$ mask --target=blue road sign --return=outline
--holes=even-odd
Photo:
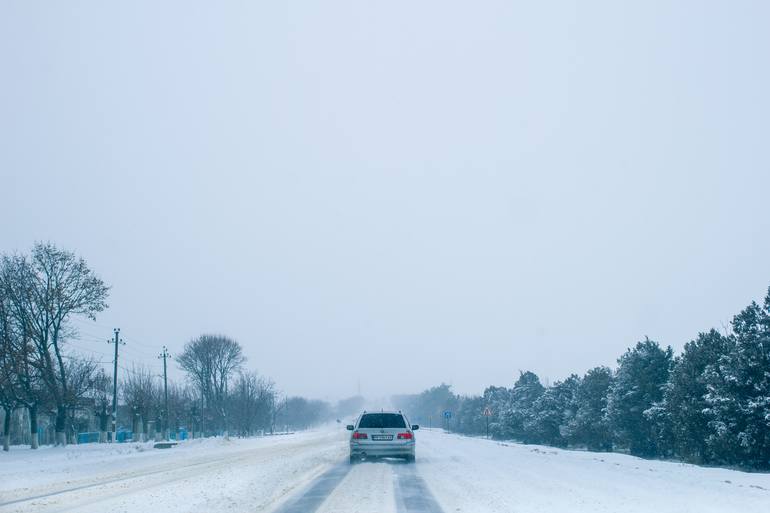
[[[451,419],[452,415],[452,412],[449,410],[447,410],[443,412],[443,415],[445,419]]]

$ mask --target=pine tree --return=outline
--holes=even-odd
[[[708,392],[706,396],[708,423],[711,433],[708,439],[709,448],[721,462],[742,464],[754,468],[770,468],[770,289],[762,307],[754,302],[733,318],[732,324],[735,340],[734,350],[720,358],[717,364],[709,366],[706,373]]]
[[[670,445],[674,454],[688,461],[699,463],[711,461],[715,459],[708,446],[707,440],[711,433],[708,423],[709,419],[706,412],[709,406],[706,400],[707,388],[707,368],[717,362],[722,357],[731,353],[734,346],[733,340],[712,329],[706,333],[700,333],[697,338],[685,345],[682,355],[676,358],[665,390],[662,410],[661,421],[666,423],[665,433],[671,435]]]
[[[486,420],[483,415],[484,407],[484,401],[482,397],[476,396],[470,397],[462,397],[458,399],[457,408],[454,425],[451,427],[458,432],[466,434],[477,435],[485,434],[486,424]]]
[[[613,447],[608,422],[606,417],[607,399],[613,378],[612,371],[606,367],[597,367],[588,371],[580,382],[575,398],[576,412],[567,422],[564,431],[564,435],[570,444],[587,447],[592,450],[609,450]]]
[[[508,405],[505,405],[502,411],[501,420],[504,426],[504,432],[511,438],[517,439],[530,443],[535,441],[525,429],[525,423],[532,414],[532,409],[536,400],[544,393],[545,389],[541,383],[537,375],[529,371],[521,373],[510,393],[510,401]]]
[[[525,418],[524,425],[525,439],[538,443],[557,446],[565,446],[567,441],[564,435],[565,427],[575,415],[577,408],[576,396],[580,385],[580,378],[573,374],[563,381],[557,382],[551,387],[547,388],[544,393],[534,401],[529,415]]]
[[[627,448],[632,454],[649,457],[658,455],[660,448],[655,421],[646,412],[662,400],[664,387],[667,381],[672,360],[673,353],[670,347],[662,349],[657,342],[645,339],[618,359],[619,367],[608,398],[607,412],[614,439],[618,447]]]
[[[482,399],[485,406],[490,408],[493,414],[489,421],[490,435],[495,438],[508,439],[514,437],[508,425],[505,421],[507,411],[510,407],[511,399],[511,390],[504,387],[491,386],[485,389]]]

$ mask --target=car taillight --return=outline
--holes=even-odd
[[[357,432],[354,432],[352,437],[355,439],[366,439],[368,438],[366,433],[362,433],[355,431]]]
[[[400,433],[397,435],[397,439],[405,439],[409,440],[413,439],[413,435],[412,432],[406,432],[404,433]]]

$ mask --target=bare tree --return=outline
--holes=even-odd
[[[66,371],[69,380],[65,402],[67,406],[67,420],[66,431],[69,436],[69,443],[74,443],[79,424],[86,429],[89,424],[96,391],[95,384],[100,369],[98,363],[91,357],[65,355],[64,359]]]
[[[233,374],[240,369],[245,361],[240,344],[234,340],[222,335],[202,335],[186,344],[182,354],[176,359],[182,369],[187,372],[189,380],[198,388],[205,402],[204,406],[211,414],[215,415],[217,424],[227,433],[228,422],[227,411],[228,383]]]
[[[168,389],[169,405],[169,410],[168,419],[170,432],[174,433],[178,433],[181,426],[186,423],[185,420],[189,421],[192,420],[189,415],[196,402],[195,392],[189,385],[177,383],[169,381]],[[188,430],[193,430],[191,421]]]
[[[0,261],[0,344],[2,352],[0,356],[0,399],[6,411],[6,423],[10,421],[8,412],[19,406],[27,408],[28,412],[31,449],[38,449],[38,412],[50,396],[45,389],[39,369],[34,364],[35,347],[30,338],[24,313],[16,309],[21,305],[11,300],[18,270],[13,259],[4,257]],[[6,425],[5,434],[10,435]]]
[[[19,361],[21,357],[18,351],[17,335],[10,310],[10,301],[3,285],[3,278],[4,274],[0,269],[0,405],[4,410],[3,441],[3,450],[8,452],[10,444],[10,427],[12,413],[19,404],[18,393],[18,369],[20,365]]]
[[[71,378],[65,360],[65,348],[67,337],[74,334],[68,323],[72,315],[83,315],[92,319],[107,307],[108,287],[93,273],[84,260],[67,251],[61,250],[49,243],[36,243],[29,258],[21,256],[4,257],[5,288],[11,303],[13,313],[33,341],[34,352],[31,359],[54,402],[56,410],[55,430],[57,444],[66,445],[67,412],[73,398]]]
[[[160,387],[151,371],[147,367],[133,366],[121,384],[123,398],[132,416],[132,425],[134,436],[139,436],[140,441],[145,441],[148,434],[149,422],[158,408],[161,395]]]
[[[94,414],[98,421],[99,427],[99,443],[107,443],[107,433],[109,429],[109,423],[112,412],[110,406],[112,378],[105,373],[103,369],[100,369],[94,378],[93,385]]]
[[[12,380],[14,379],[13,375],[9,372],[6,360],[8,360],[8,355],[5,351],[4,347],[0,344],[0,405],[3,409],[4,416],[3,431],[3,450],[8,451],[10,447],[10,433],[11,417],[18,403],[13,393],[14,384]]]
[[[16,398],[20,405],[27,409],[29,418],[30,447],[37,450],[39,442],[38,432],[39,428],[38,418],[41,408],[46,408],[51,405],[50,395],[43,382],[39,368],[35,366],[32,358],[35,353],[34,345],[23,331],[17,340],[19,345],[15,348],[18,355],[16,371]]]
[[[279,418],[282,414],[286,408],[288,404],[288,399],[285,395],[283,398],[279,398],[278,394],[276,393],[271,397],[270,408],[271,419],[270,424],[270,430],[271,434],[274,434],[276,427],[277,422]]]
[[[307,399],[303,397],[291,397],[284,400],[282,407],[277,413],[277,422],[279,426],[282,425],[287,429],[306,429],[311,426],[329,419],[332,412],[331,406],[326,401]]]
[[[258,429],[268,429],[271,421],[270,409],[274,401],[275,390],[273,382],[263,378],[251,371],[246,371],[240,373],[231,390],[232,420],[238,436],[246,436],[253,435]]]
[[[10,445],[10,435],[11,415],[19,404],[17,391],[18,383],[17,369],[19,365],[18,361],[20,357],[13,342],[14,335],[7,299],[0,285],[0,405],[3,409],[4,413],[3,436],[3,450],[8,452]]]

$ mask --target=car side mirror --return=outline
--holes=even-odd
[[[412,425],[411,427],[413,431],[419,430],[419,425]]]
[[[354,430],[354,426],[352,425],[347,425],[346,428],[347,430],[352,431]]]

